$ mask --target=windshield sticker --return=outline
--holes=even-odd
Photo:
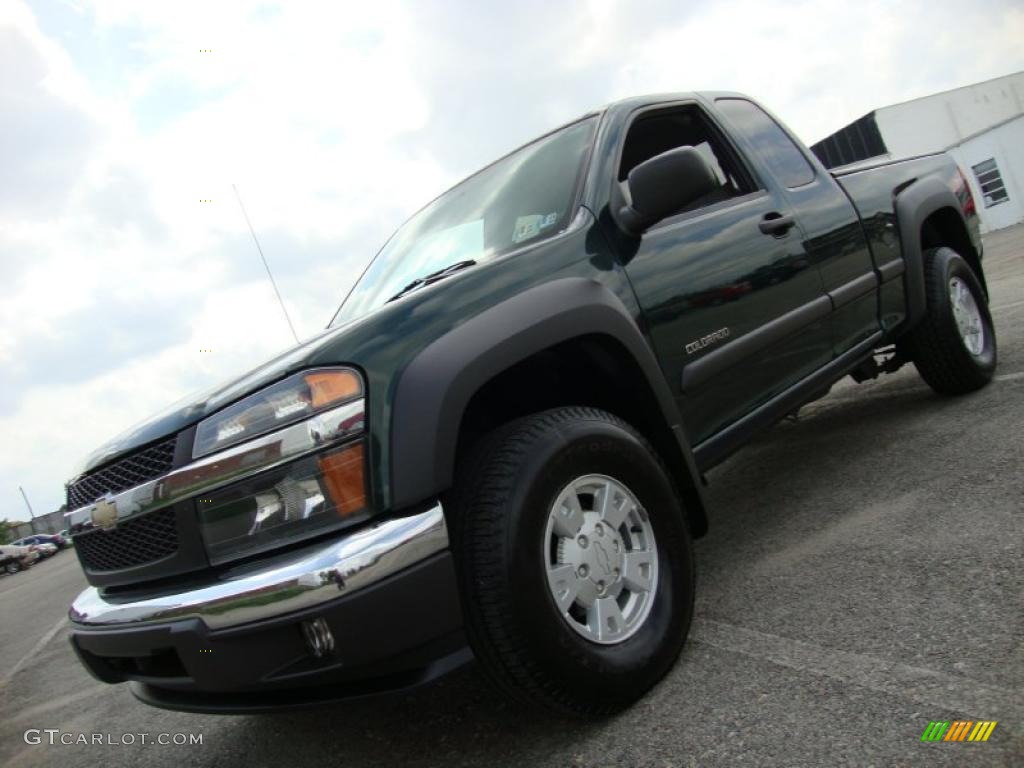
[[[513,234],[513,242],[518,243],[540,234],[541,230],[551,226],[556,223],[558,217],[558,213],[550,213],[546,215],[538,214],[533,214],[516,218]]]
[[[542,215],[532,214],[533,215],[522,216],[517,218],[515,224],[512,238],[514,243],[518,243],[524,240],[534,237],[540,233],[541,223],[544,217]]]

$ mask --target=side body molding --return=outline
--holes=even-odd
[[[966,233],[967,229],[960,206],[954,194],[941,179],[935,176],[929,176],[913,182],[895,196],[894,205],[899,231],[902,254],[906,265],[904,279],[907,307],[907,326],[913,326],[926,314],[925,286],[921,233],[922,225],[929,215],[943,208],[951,208],[959,217]]]
[[[690,519],[704,519],[703,487],[676,406],[654,354],[621,301],[597,280],[572,277],[554,280],[529,289],[480,313],[425,347],[402,372],[395,391],[391,435],[392,499],[396,509],[418,502],[447,489],[452,484],[458,430],[466,407],[477,390],[494,376],[543,349],[579,336],[601,334],[615,338],[634,358],[679,446],[685,466],[692,488],[681,488]]]

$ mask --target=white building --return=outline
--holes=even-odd
[[[968,179],[978,208],[982,231],[992,231],[1024,221],[1024,71],[1014,74],[877,109],[813,145],[812,149],[829,168],[877,156],[899,158],[947,150],[956,160]]]

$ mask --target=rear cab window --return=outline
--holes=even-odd
[[[792,189],[809,184],[815,179],[815,170],[796,144],[775,120],[758,106],[749,100],[738,98],[722,98],[715,101],[717,107],[729,121],[735,131],[747,140],[775,178],[787,188]]]

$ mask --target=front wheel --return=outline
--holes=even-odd
[[[6,573],[13,575],[21,570],[21,566],[19,562],[12,560],[5,564],[4,568],[5,568]]]
[[[981,283],[967,262],[951,248],[942,247],[926,251],[924,257],[927,315],[909,334],[907,340],[908,351],[923,379],[938,393],[948,395],[964,394],[981,388],[993,378],[997,361],[997,353],[995,329]]]
[[[695,581],[692,545],[678,497],[654,451],[634,429],[612,415],[590,408],[560,408],[513,421],[486,438],[468,465],[461,467],[454,496],[455,536],[469,640],[486,675],[511,696],[563,714],[588,717],[609,714],[630,705],[666,674],[680,651],[691,621]]]

